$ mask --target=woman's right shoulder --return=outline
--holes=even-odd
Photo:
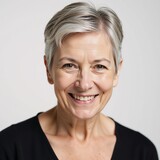
[[[22,156],[24,151],[29,147],[31,147],[33,142],[35,138],[39,133],[38,119],[36,115],[35,117],[33,117],[23,121],[16,124],[14,124],[4,129],[0,132],[0,160],[17,160],[22,158],[17,158]]]
[[[23,137],[27,134],[30,134],[31,131],[32,133],[37,126],[38,121],[37,116],[35,116],[33,117],[28,119],[15,124],[13,124],[10,126],[6,128],[1,131],[0,132],[0,146],[3,145],[7,144],[12,143],[17,140]]]

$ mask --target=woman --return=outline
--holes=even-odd
[[[82,2],[68,5],[56,14],[48,23],[45,30],[45,44],[46,44],[44,60],[46,68],[48,80],[49,84],[54,84],[54,88],[57,99],[57,105],[46,112],[40,113],[36,116],[32,118],[3,130],[0,134],[0,160],[62,160],[151,160],[158,160],[157,152],[152,142],[141,134],[125,127],[121,125],[112,119],[100,113],[109,100],[111,96],[113,88],[117,85],[119,72],[122,64],[122,59],[120,51],[123,35],[121,23],[118,17],[111,9],[104,7],[96,10],[93,5]]]

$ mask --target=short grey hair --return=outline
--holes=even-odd
[[[45,39],[45,53],[47,61],[48,67],[50,70],[51,68],[54,55],[58,47],[60,47],[62,43],[62,40],[67,36],[73,33],[95,32],[98,32],[102,30],[105,31],[109,38],[112,45],[112,49],[114,61],[115,62],[116,74],[118,70],[118,66],[122,57],[121,54],[121,48],[123,37],[123,32],[121,22],[116,13],[111,9],[107,7],[102,7],[98,9],[96,9],[94,5],[89,3],[83,2],[76,2],[68,5],[54,15],[51,19],[46,26],[44,33]]]

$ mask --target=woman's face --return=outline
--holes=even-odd
[[[115,68],[112,51],[112,47],[110,42],[107,36],[104,32],[93,32],[91,33],[79,33],[73,34],[69,36],[63,40],[62,45],[55,54],[53,62],[52,68],[49,73],[50,77],[54,83],[55,91],[58,101],[57,107],[62,111],[71,116],[81,119],[87,119],[91,118],[100,113],[110,98],[112,91],[113,87],[117,84],[117,76],[115,73]]]

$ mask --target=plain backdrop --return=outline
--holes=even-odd
[[[4,129],[12,124],[26,119],[36,115],[38,112],[42,112],[48,110],[56,104],[56,100],[52,86],[48,84],[46,76],[45,69],[43,62],[44,48],[44,38],[43,34],[46,24],[55,13],[71,2],[77,2],[73,0],[13,0],[0,0],[0,130]],[[103,112],[107,115],[126,126],[142,133],[150,139],[155,144],[160,156],[160,83],[160,29],[160,0],[136,0],[132,1],[126,0],[92,0],[91,2],[98,6],[107,6],[113,9],[119,16],[123,24],[124,36],[122,51],[124,62],[118,86],[114,89],[112,97]]]

